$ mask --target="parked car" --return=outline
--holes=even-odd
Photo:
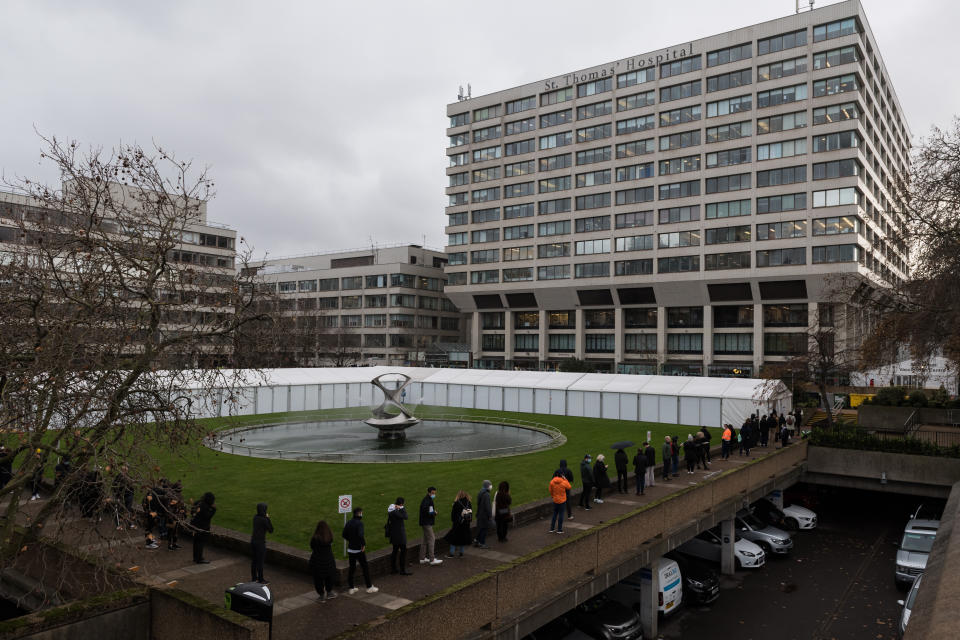
[[[683,600],[683,592],[682,576],[680,566],[675,560],[663,557],[657,561],[659,591],[658,596],[658,611],[667,616],[678,609]],[[651,576],[650,570],[644,569],[629,576],[606,591],[609,597],[634,609],[640,611],[641,593],[650,588]]]
[[[911,614],[911,612],[915,604],[915,600],[924,574],[920,574],[914,581],[904,601],[899,599],[898,603],[902,608],[898,626],[898,637],[901,638],[904,636]]]
[[[590,640],[591,637],[576,629],[569,620],[566,615],[557,618],[524,637],[523,640]]]
[[[769,498],[762,498],[752,504],[751,508],[756,516],[765,522],[771,525],[782,528],[786,528],[785,520],[787,515]]]
[[[752,505],[753,512],[762,520],[773,526],[789,531],[813,529],[817,526],[817,517],[816,513],[800,505],[789,505],[779,509],[770,498],[762,498]]]
[[[711,603],[719,597],[719,575],[710,565],[703,561],[686,555],[675,550],[664,555],[665,557],[676,561],[680,569],[683,587],[683,601],[689,603],[703,605]]]
[[[793,540],[787,532],[767,524],[761,520],[749,510],[743,509],[737,513],[735,523],[738,533],[744,538],[758,544],[767,554],[772,553],[785,556],[793,547]]]
[[[939,520],[911,518],[905,527],[902,539],[898,547],[896,558],[895,581],[900,588],[905,588],[918,576],[924,572],[930,552],[940,524]]]
[[[679,552],[713,562],[720,562],[722,539],[719,525],[699,534],[678,547]],[[761,568],[765,562],[765,553],[759,546],[735,533],[734,550],[736,568]]]
[[[605,594],[599,594],[576,607],[568,616],[571,623],[580,631],[597,640],[631,640],[642,638],[642,628],[639,614],[631,608],[610,598]]]

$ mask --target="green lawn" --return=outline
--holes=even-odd
[[[616,477],[610,444],[620,440],[643,441],[650,429],[660,464],[660,446],[665,435],[678,435],[683,439],[697,428],[678,425],[464,409],[456,411],[464,415],[493,418],[512,417],[536,421],[558,427],[568,439],[561,447],[517,456],[456,462],[369,464],[365,463],[339,464],[261,459],[216,452],[203,447],[185,456],[161,456],[161,466],[168,478],[183,480],[185,497],[197,499],[205,490],[215,492],[218,510],[213,524],[244,532],[249,531],[257,502],[266,502],[276,531],[268,538],[307,550],[315,524],[323,517],[339,535],[343,517],[337,511],[337,496],[352,493],[355,505],[364,507],[368,546],[372,549],[388,546],[382,532],[387,507],[399,496],[405,497],[410,515],[408,535],[417,537],[417,508],[429,485],[438,487],[438,529],[449,527],[448,511],[458,490],[465,489],[474,500],[484,478],[497,485],[503,479],[510,483],[514,507],[548,496],[547,485],[561,458],[566,458],[576,477],[575,487],[579,485],[579,462],[585,453],[606,455],[613,481]],[[267,422],[281,418],[288,421],[299,414],[275,414],[209,421],[212,428]],[[433,412],[451,413],[449,408],[418,407],[417,414],[426,418]],[[316,419],[324,412],[311,412],[302,416]],[[719,431],[713,430],[714,442],[719,441]],[[627,450],[631,460],[637,449]]]

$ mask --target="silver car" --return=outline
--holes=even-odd
[[[925,570],[929,554],[941,521],[914,518],[907,523],[896,557],[895,582],[902,588],[908,585]]]
[[[898,626],[898,638],[903,638],[910,618],[912,609],[915,605],[915,601],[923,576],[921,573],[915,580],[905,600],[898,601],[898,604],[902,606],[902,610]]]
[[[793,547],[793,542],[791,537],[787,532],[767,524],[761,520],[751,511],[744,509],[736,513],[735,526],[740,536],[757,544],[767,553],[772,553],[782,555],[787,554]]]

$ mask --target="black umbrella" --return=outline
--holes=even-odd
[[[625,449],[631,447],[633,447],[635,443],[632,441],[620,441],[611,445],[611,449],[617,450],[618,449]]]

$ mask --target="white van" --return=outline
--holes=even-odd
[[[668,615],[677,609],[682,601],[682,578],[679,566],[675,561],[668,558],[660,557],[657,563],[659,578],[658,610],[664,615]],[[650,569],[643,569],[623,580],[609,589],[608,593],[611,598],[633,608],[639,608],[641,601],[641,590],[645,592],[650,589],[651,579]]]

